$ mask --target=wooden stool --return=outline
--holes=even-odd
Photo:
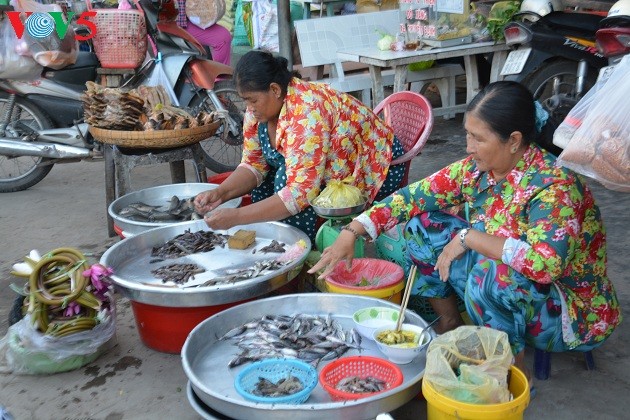
[[[185,159],[193,160],[197,182],[203,183],[207,182],[207,175],[203,157],[203,151],[199,143],[170,149],[144,149],[122,148],[104,143],[106,202],[106,211],[114,200],[126,194],[131,190],[130,171],[137,166],[165,163],[169,163],[173,183],[182,183],[186,182],[184,163]],[[110,237],[115,236],[113,220],[107,211],[108,233]]]
[[[534,374],[537,380],[546,380],[550,377],[551,363],[551,353],[540,349],[535,349],[534,362]],[[592,351],[585,351],[584,354],[586,365],[586,370],[594,370],[595,368],[594,357],[593,359]]]

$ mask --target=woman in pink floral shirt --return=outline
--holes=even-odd
[[[554,352],[569,350],[588,351],[602,344],[622,319],[615,291],[606,273],[606,246],[605,231],[598,208],[589,189],[574,172],[555,165],[555,156],[531,141],[545,139],[544,125],[546,113],[523,86],[514,82],[497,82],[487,86],[468,106],[465,118],[468,157],[400,190],[357,217],[350,225],[356,232],[375,238],[382,232],[404,221],[407,250],[407,272],[412,263],[419,268],[413,292],[428,298],[440,320],[438,332],[450,330],[463,323],[456,304],[456,295],[464,300],[468,314],[474,323],[504,331],[508,334],[517,366],[529,375],[529,371],[524,365],[524,345]],[[310,271],[315,272],[323,268],[323,278],[340,259],[352,259],[355,236],[350,232],[342,232],[335,243],[324,251],[322,258]],[[464,207],[463,219],[444,211]]]
[[[226,229],[236,225],[279,220],[297,227],[314,239],[316,230],[316,216],[309,204],[332,179],[342,180],[352,176],[354,184],[372,200],[385,197],[398,187],[404,173],[404,165],[390,166],[391,160],[405,153],[390,128],[368,108],[352,96],[334,90],[325,84],[307,82],[293,76],[287,68],[287,60],[262,51],[251,51],[241,58],[235,69],[235,80],[239,94],[248,105],[244,125],[244,148],[242,161],[233,174],[216,189],[199,195],[195,202],[199,211],[204,213],[232,198],[251,192],[254,204],[236,209],[217,209],[205,220],[212,229]]]

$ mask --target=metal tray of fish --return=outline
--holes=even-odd
[[[297,276],[311,248],[310,240],[301,230],[285,224],[277,222],[258,223],[238,226],[230,229],[215,232],[230,235],[241,229],[256,231],[256,240],[250,248],[243,250],[231,249],[226,245],[207,252],[192,254],[177,258],[151,262],[156,259],[150,255],[154,246],[160,246],[188,230],[194,232],[211,230],[202,219],[148,230],[116,243],[105,252],[100,260],[101,264],[113,268],[114,274],[110,276],[117,289],[125,296],[134,301],[165,307],[198,307],[225,304],[254,298],[279,288]],[[232,270],[249,268],[263,261],[272,260],[283,254],[273,253],[253,252],[271,244],[274,240],[286,244],[286,249],[302,240],[306,246],[290,261],[278,269],[255,277],[230,283],[195,287]],[[170,264],[195,264],[206,270],[187,282],[183,287],[165,285],[162,280],[154,276],[151,271]]]
[[[227,333],[242,324],[268,316],[307,314],[317,316],[330,316],[340,324],[346,332],[353,328],[352,314],[358,309],[375,306],[383,306],[399,309],[398,305],[377,298],[329,293],[314,293],[277,296],[244,303],[216,314],[205,320],[191,331],[181,351],[183,367],[195,395],[209,408],[232,418],[245,419],[318,419],[336,420],[355,419],[373,419],[380,413],[393,411],[406,403],[419,394],[426,361],[425,350],[409,364],[399,366],[404,376],[403,384],[397,388],[366,398],[350,401],[334,402],[319,383],[307,401],[300,405],[277,404],[269,405],[250,402],[241,397],[234,388],[234,381],[238,374],[247,364],[229,368],[229,364],[239,350],[232,340],[219,340]],[[364,339],[361,343],[361,349],[350,349],[340,357],[364,355],[385,358],[373,341]],[[425,327],[428,323],[414,312],[407,309],[405,316],[406,322]],[[330,361],[322,362],[317,366],[318,372]]]
[[[129,237],[150,229],[183,222],[174,216],[166,220],[143,221],[144,217],[125,216],[121,215],[121,211],[136,203],[146,204],[149,208],[138,213],[149,218],[154,211],[157,217],[168,217],[171,200],[174,195],[183,201],[202,192],[217,188],[219,184],[199,183],[178,183],[152,187],[129,193],[113,201],[108,208],[108,212],[117,226],[123,230],[125,237]],[[235,208],[240,206],[242,198],[238,197],[221,204],[218,208]]]

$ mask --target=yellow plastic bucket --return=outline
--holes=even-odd
[[[471,404],[458,401],[444,396],[440,394],[432,387],[428,381],[422,380],[422,392],[427,402],[427,416],[428,420],[448,420],[452,419],[465,420],[519,420],[523,419],[523,414],[529,403],[530,399],[529,387],[526,377],[523,372],[514,366],[511,369],[510,381],[508,387],[514,397],[512,401],[498,404]]]
[[[402,300],[402,291],[405,285],[405,284],[402,278],[401,281],[391,286],[380,289],[361,290],[346,288],[333,284],[326,280],[326,285],[328,292],[333,293],[349,294],[373,297],[384,299],[396,303],[400,304]]]

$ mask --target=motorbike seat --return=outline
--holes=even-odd
[[[96,53],[85,51],[79,51],[77,55],[77,59],[75,63],[58,70],[46,69],[48,70],[56,71],[73,70],[78,68],[93,67],[98,67],[99,63],[98,59],[95,54]]]
[[[602,16],[585,13],[575,13],[553,12],[543,17],[545,24],[563,34],[577,36],[593,40],[595,39],[595,33],[599,27],[600,23],[603,18]]]

